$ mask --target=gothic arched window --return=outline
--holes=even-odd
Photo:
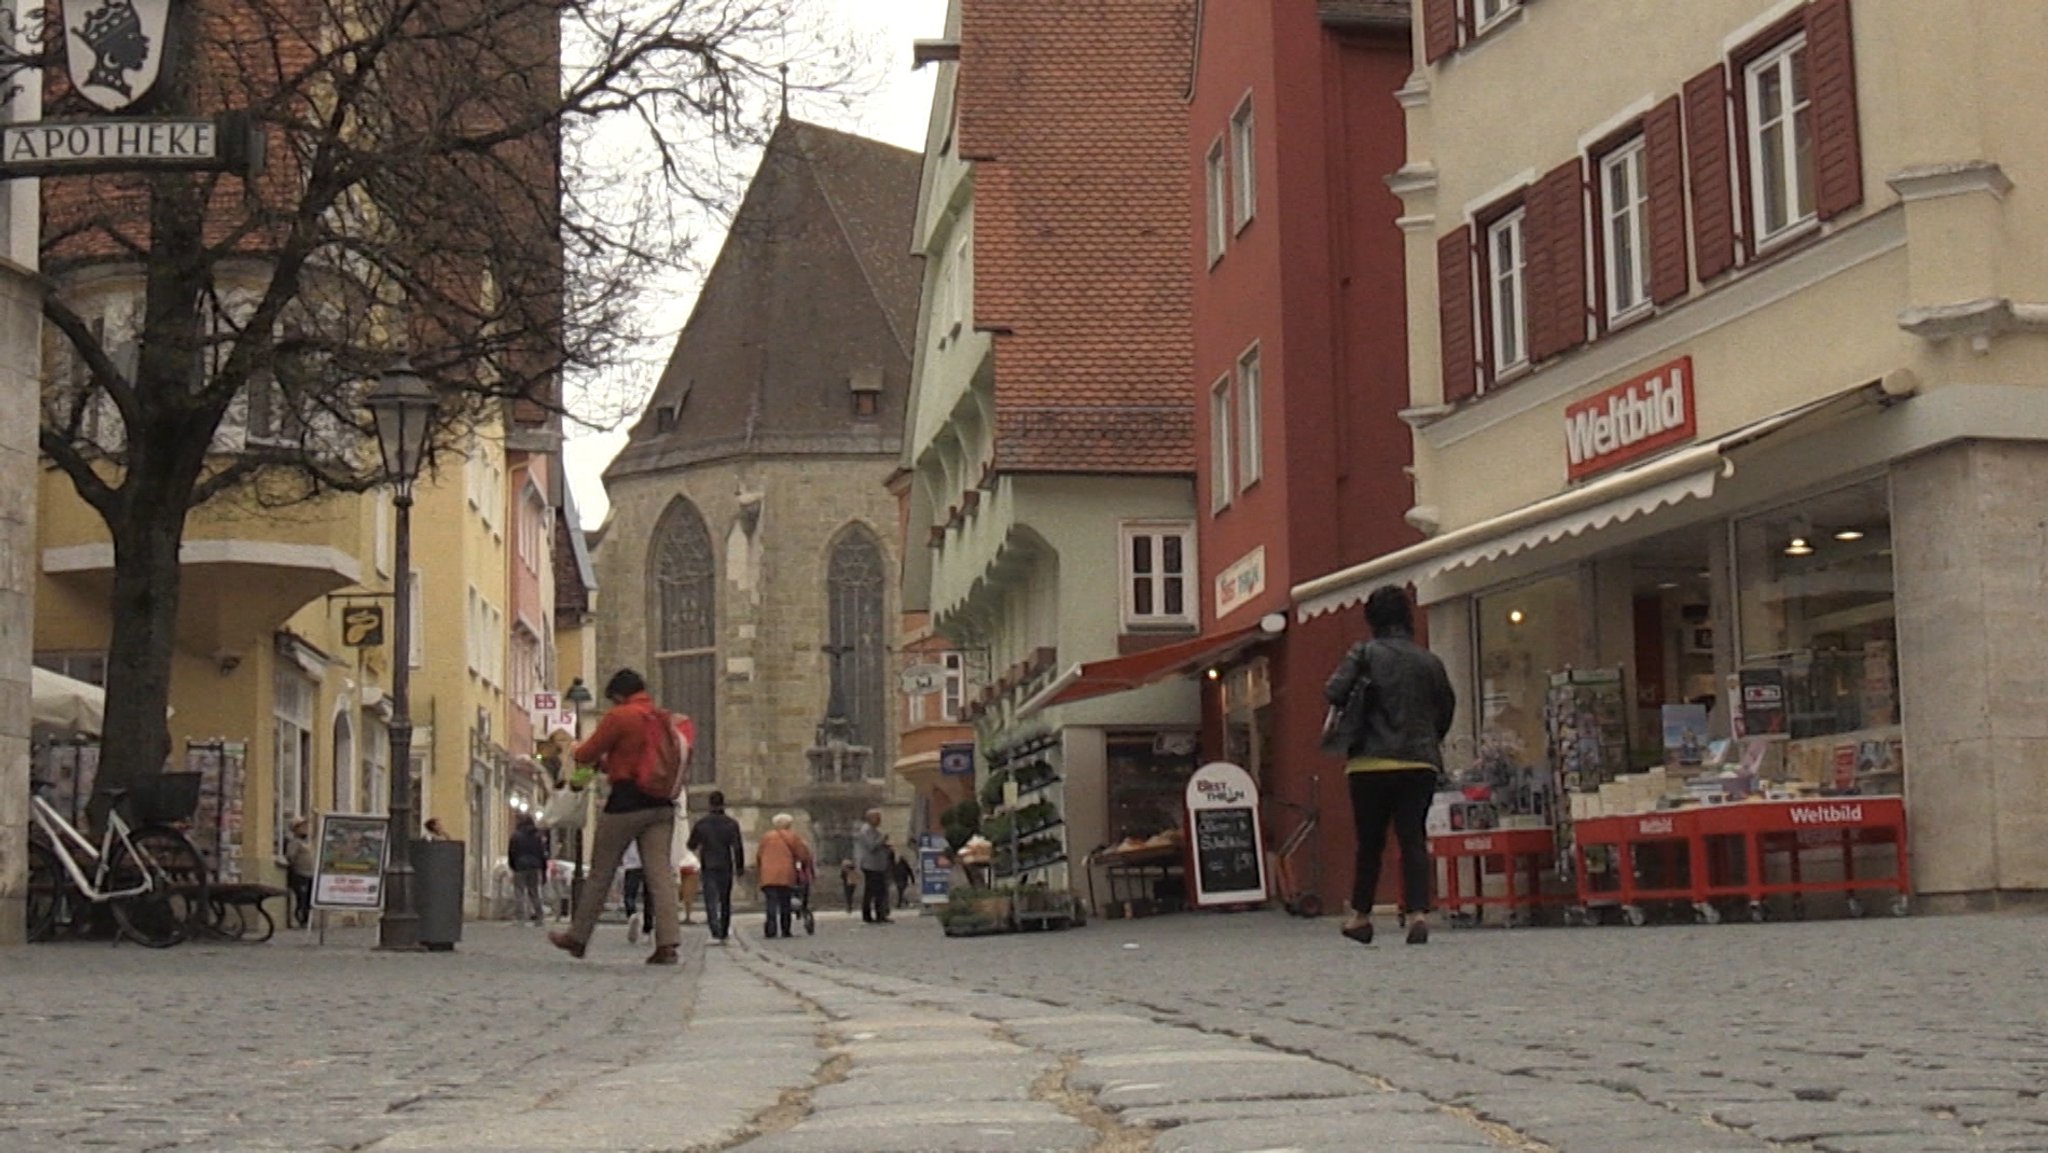
[[[697,732],[689,777],[694,785],[716,781],[716,567],[710,536],[700,512],[686,499],[677,498],[662,515],[654,535],[650,555],[655,693],[663,708],[691,716]]]
[[[829,644],[849,650],[833,662],[834,676],[851,725],[853,743],[874,749],[878,764],[885,753],[887,690],[885,682],[886,640],[884,621],[885,557],[875,534],[858,524],[843,531],[831,548],[827,571]]]

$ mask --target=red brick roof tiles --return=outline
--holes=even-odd
[[[1024,5],[1005,0],[962,0],[959,154],[975,161],[975,313],[978,326],[996,331],[997,467],[1012,470],[1182,474],[1193,471],[1190,183],[1186,172],[1184,83],[1190,32],[1191,0],[1084,0],[1052,5]]]

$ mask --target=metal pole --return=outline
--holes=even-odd
[[[587,789],[582,792],[584,813],[583,820],[574,830],[574,849],[575,855],[570,897],[570,908],[572,917],[580,902],[585,885],[585,830],[590,822],[591,791]],[[580,700],[576,707],[576,737],[579,745],[584,738],[584,710]],[[568,772],[572,774],[576,767],[574,758],[572,754],[566,757]]]
[[[420,948],[418,919],[414,902],[414,872],[410,852],[414,837],[411,777],[412,722],[409,705],[411,630],[410,514],[413,501],[409,484],[400,485],[393,498],[396,512],[392,676],[392,717],[388,727],[390,742],[389,794],[390,842],[384,879],[385,902],[379,925],[379,949],[412,951]]]

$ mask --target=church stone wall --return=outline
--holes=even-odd
[[[864,522],[881,544],[885,559],[884,620],[897,619],[901,562],[894,499],[884,486],[895,457],[815,457],[719,461],[666,472],[614,476],[608,486],[613,509],[596,560],[602,607],[598,623],[598,685],[622,664],[654,676],[652,641],[657,635],[648,558],[660,517],[678,495],[691,499],[706,522],[717,561],[719,705],[716,785],[692,787],[691,807],[702,808],[702,794],[718,787],[751,837],[759,835],[775,812],[789,811],[811,842],[810,812],[832,810],[832,800],[811,789],[805,750],[812,744],[829,692],[828,659],[819,650],[828,637],[826,565],[833,539],[851,522]],[[887,787],[885,827],[903,847],[908,829],[910,791],[892,776]],[[875,760],[884,773],[895,758],[896,728],[893,695],[883,713],[890,728]],[[751,504],[760,512],[750,532],[743,514]],[[891,657],[884,666],[892,676],[898,663]]]

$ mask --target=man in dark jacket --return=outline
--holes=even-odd
[[[541,882],[548,864],[548,849],[546,841],[531,816],[522,815],[509,839],[507,864],[513,876],[515,889],[515,920],[525,920],[530,913],[533,923],[537,926],[544,924],[545,911],[541,896]]]
[[[687,847],[699,856],[701,885],[709,929],[714,942],[724,943],[728,937],[731,915],[731,897],[735,878],[746,870],[741,826],[724,811],[725,800],[722,791],[712,791],[707,798],[710,811],[694,823],[687,841]]]
[[[1441,660],[1414,642],[1413,610],[1404,589],[1389,585],[1375,590],[1366,601],[1365,614],[1373,640],[1353,647],[1326,685],[1326,700],[1340,711],[1356,841],[1356,857],[1351,916],[1341,931],[1352,939],[1370,944],[1374,933],[1370,915],[1375,899],[1388,826],[1391,822],[1399,845],[1402,877],[1401,910],[1408,923],[1408,943],[1427,942],[1433,868],[1428,856],[1426,822],[1443,764],[1441,746],[1451,727],[1456,705],[1455,693]]]

